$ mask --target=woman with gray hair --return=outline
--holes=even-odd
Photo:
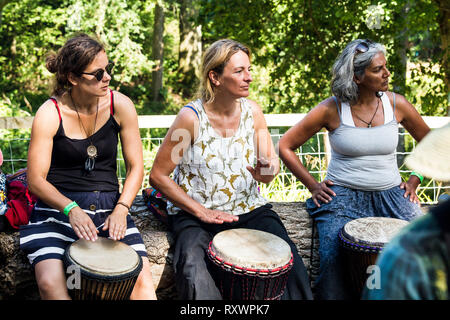
[[[418,142],[429,132],[429,128],[416,110],[402,95],[388,91],[390,74],[386,64],[385,50],[383,45],[367,40],[358,39],[349,43],[337,59],[333,67],[331,86],[333,96],[321,102],[279,140],[279,153],[282,160],[297,178],[308,188],[312,196],[306,203],[308,211],[318,225],[320,266],[315,288],[315,296],[319,299],[349,299],[354,297],[348,283],[345,280],[342,256],[339,252],[338,232],[347,222],[359,218],[371,216],[380,216],[411,220],[421,214],[416,193],[417,188],[423,178],[419,174],[413,173],[406,182],[402,182],[399,172],[395,153],[398,142],[398,124],[402,125]],[[296,155],[294,151],[323,128],[328,129],[331,148],[331,158],[325,180],[321,182],[316,181]]]

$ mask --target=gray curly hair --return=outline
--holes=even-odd
[[[354,76],[361,78],[365,75],[365,70],[370,64],[373,58],[377,53],[381,52],[386,56],[386,48],[381,44],[368,40],[356,39],[349,43],[335,61],[332,70],[331,91],[337,98],[343,102],[353,103],[356,102],[359,95],[359,90],[358,86],[354,81]],[[367,51],[359,53],[356,51],[356,47],[361,43],[365,43],[369,47]]]

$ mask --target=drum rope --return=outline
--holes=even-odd
[[[279,300],[284,292],[284,288],[287,283],[288,275],[293,266],[294,260],[292,252],[289,260],[285,265],[271,269],[259,269],[242,267],[224,260],[216,253],[212,246],[211,240],[207,251],[207,255],[210,259],[210,261],[224,273],[218,282],[223,299],[233,299],[234,291],[240,285],[242,300],[252,300],[256,299],[271,300]],[[227,289],[229,287],[230,296],[226,297],[224,294]],[[263,294],[263,297],[259,297],[258,294]],[[264,282],[264,288],[261,286]],[[231,280],[226,281],[227,278]]]
[[[252,285],[252,289],[250,295],[250,297],[254,297],[256,294],[257,284],[257,280],[256,282],[254,278],[252,282],[251,281]]]
[[[293,264],[293,256],[291,252],[291,259],[286,265],[279,267],[271,269],[258,269],[241,267],[231,263],[226,262],[222,259],[218,257],[216,253],[212,249],[212,242],[210,242],[208,251],[207,252],[208,255],[215,264],[225,269],[230,270],[234,273],[240,275],[244,274],[248,275],[253,276],[257,275],[263,277],[274,277],[287,272],[290,270]]]
[[[343,244],[348,246],[352,248],[353,249],[358,249],[355,251],[361,251],[365,252],[378,253],[381,251],[382,247],[373,246],[367,245],[359,244],[355,242],[350,241],[344,237],[344,236],[341,231],[339,234],[339,237],[343,243]]]
[[[248,283],[248,278],[244,276],[241,280],[242,284],[242,286],[244,289],[244,300],[249,300],[250,294],[249,296]]]
[[[270,283],[271,282],[267,280],[269,279],[265,279],[264,282],[264,297],[267,297],[268,295],[268,294]]]

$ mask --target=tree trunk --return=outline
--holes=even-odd
[[[395,67],[396,67],[395,74],[393,81],[393,91],[405,95],[407,90],[406,85],[407,61],[407,54],[409,43],[409,39],[408,22],[407,17],[410,6],[408,1],[403,7],[399,15],[397,20],[402,27],[399,35],[395,38],[394,42],[394,46],[396,49],[396,54],[395,58],[396,62]],[[405,156],[405,135],[400,134],[397,149],[397,162],[399,168],[403,165]],[[399,128],[400,133],[405,133],[405,128]]]
[[[201,25],[195,25],[195,18],[198,14],[198,10],[196,7],[196,0],[180,0],[180,14],[179,18],[180,22],[180,36],[179,59],[179,73],[182,77],[180,82],[181,86],[180,91],[184,98],[191,97],[195,91],[197,78],[200,74],[200,68],[202,51],[202,47],[201,36],[202,38]]]
[[[164,26],[164,19],[165,17],[164,8],[161,4],[157,3],[155,7],[155,18],[154,23],[153,42],[152,51],[153,59],[156,63],[155,69],[152,73],[152,92],[153,102],[159,102],[161,99],[161,90],[163,86],[163,58],[164,44],[163,40]]]
[[[450,42],[450,5],[448,0],[436,0],[439,9],[438,24],[439,22],[441,40],[443,53],[442,61],[441,66],[444,71],[444,76],[445,86],[447,90],[447,116],[450,116],[450,48],[449,50]]]

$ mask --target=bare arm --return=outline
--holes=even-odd
[[[150,184],[162,193],[179,208],[195,216],[201,220],[208,223],[219,223],[236,221],[237,217],[227,213],[215,210],[210,210],[206,208],[198,202],[189,197],[187,193],[170,178],[170,175],[181,160],[184,154],[195,140],[197,136],[199,122],[196,115],[191,109],[183,108],[175,119],[158,151],[153,164],[149,179]]]
[[[396,104],[395,115],[397,119],[416,141],[420,142],[423,138],[431,130],[414,107],[404,96],[395,93],[396,99]],[[417,188],[420,184],[420,180],[416,175],[411,175],[407,182],[402,182],[399,188],[405,189],[404,198],[409,197],[409,201],[419,204],[419,200],[416,191]],[[393,99],[391,95],[389,95],[392,103]]]
[[[396,107],[395,114],[397,121],[403,125],[403,126],[411,135],[419,143],[423,137],[431,130],[415,108],[404,96],[395,93],[396,97]]]
[[[109,229],[109,234],[113,239],[118,240],[124,238],[127,227],[126,220],[128,210],[126,206],[130,206],[135,198],[142,184],[144,171],[143,170],[143,162],[142,143],[140,137],[137,114],[133,102],[126,96],[118,92],[114,92],[115,110],[114,116],[120,126],[120,138],[126,169],[126,175],[122,192],[117,204],[112,213],[105,222],[104,230]]]
[[[28,152],[27,169],[28,188],[31,192],[48,205],[60,211],[61,211],[72,201],[63,195],[51,184],[46,179],[50,167],[53,144],[53,138],[58,129],[59,123],[59,118],[53,102],[47,101],[39,108],[34,118],[32,126],[30,143]]]
[[[143,157],[142,144],[139,130],[137,114],[133,102],[123,94],[116,92],[115,95],[115,101],[117,102],[115,106],[115,116],[118,120],[120,127],[120,140],[126,168],[126,175],[122,192],[119,201],[129,205],[131,205],[142,184],[144,172],[143,165]]]
[[[247,168],[257,182],[270,183],[279,172],[280,168],[279,159],[276,153],[263,113],[260,107],[256,102],[249,100],[252,107],[252,111],[254,122],[254,129],[255,131],[254,138],[256,150],[255,151],[257,159],[257,163],[255,168],[248,166]]]
[[[319,206],[318,200],[326,202],[331,200],[330,195],[335,195],[333,191],[326,186],[333,183],[328,180],[321,183],[317,182],[309,172],[303,165],[294,151],[302,145],[324,127],[330,128],[330,119],[335,119],[337,114],[334,102],[331,98],[325,101],[314,108],[298,123],[287,131],[283,136],[278,143],[280,157],[290,171],[310,190],[313,195],[313,201]]]

